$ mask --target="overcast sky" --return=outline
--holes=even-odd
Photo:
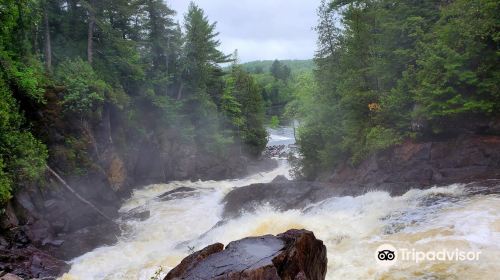
[[[241,62],[256,60],[289,59],[308,59],[313,57],[316,46],[316,34],[312,29],[317,23],[316,10],[321,0],[195,0],[199,7],[204,9],[211,22],[217,21],[217,31],[220,32],[221,50],[230,55],[237,48]],[[182,22],[183,16],[186,13],[190,0],[165,0],[168,5],[178,12],[177,18]]]

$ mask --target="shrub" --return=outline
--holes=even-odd
[[[75,113],[81,116],[86,116],[96,110],[97,106],[103,103],[106,92],[110,91],[110,87],[103,81],[99,79],[89,63],[83,61],[80,57],[73,60],[70,59],[66,60],[60,64],[56,71],[55,77],[57,82],[63,84],[66,88],[62,103],[66,111],[70,113]]]

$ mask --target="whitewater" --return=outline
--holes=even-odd
[[[98,248],[71,261],[71,270],[60,278],[64,280],[90,280],[135,279],[148,280],[161,268],[162,277],[189,254],[215,242],[227,243],[245,237],[280,233],[292,228],[312,230],[327,246],[328,267],[327,279],[498,279],[500,252],[500,197],[497,193],[473,191],[465,184],[438,186],[424,190],[411,190],[401,196],[391,197],[388,192],[374,191],[358,196],[332,197],[298,210],[279,211],[268,204],[259,206],[257,211],[245,213],[238,217],[221,223],[224,206],[223,199],[231,190],[252,184],[270,182],[278,175],[289,176],[289,167],[286,159],[281,159],[276,169],[235,180],[209,181],[178,181],[165,184],[155,184],[135,190],[131,198],[123,204],[120,212],[125,213],[137,209],[150,211],[150,217],[143,221],[117,219],[123,232],[115,245]],[[389,267],[380,265],[375,256],[377,248],[383,244],[390,244],[397,248],[409,248],[419,251],[427,252],[432,250],[480,252],[480,260],[463,261],[451,260],[404,261]],[[195,189],[169,201],[162,201],[158,196],[180,187],[187,187]],[[271,138],[280,143],[292,143],[289,129],[271,131]]]

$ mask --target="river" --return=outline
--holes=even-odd
[[[255,212],[247,213],[218,227],[214,227],[221,219],[223,209],[222,198],[233,189],[254,183],[269,182],[278,175],[288,176],[289,167],[285,159],[281,159],[278,167],[270,171],[235,180],[189,182],[183,181],[152,185],[136,190],[120,211],[124,213],[138,207],[150,211],[150,218],[144,221],[120,221],[124,233],[117,244],[96,249],[71,261],[71,270],[60,279],[67,280],[91,280],[134,279],[149,280],[161,266],[164,275],[192,251],[216,242],[228,243],[242,237],[281,233],[291,228],[305,228],[314,232],[317,237],[325,242],[328,252],[328,268],[327,279],[499,279],[500,239],[500,197],[497,193],[489,194],[479,191],[472,193],[465,185],[459,184],[422,190],[412,190],[401,196],[391,197],[387,192],[375,191],[356,197],[333,197],[300,210],[278,211],[271,205],[263,205]],[[390,267],[381,265],[376,261],[375,254],[379,245],[388,243],[396,247],[420,251],[472,252],[479,255],[479,260],[446,260],[404,261]],[[286,128],[271,130],[270,144],[293,144],[293,130]],[[166,201],[159,200],[157,196],[180,187],[189,187],[195,189],[182,198]]]

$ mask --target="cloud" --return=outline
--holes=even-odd
[[[229,54],[237,48],[242,62],[264,59],[305,59],[312,58],[315,50],[316,34],[312,29],[316,24],[317,20],[316,11],[321,0],[195,0],[197,5],[204,9],[211,22],[217,21],[217,31],[220,32],[221,50]],[[180,0],[168,0],[166,4],[178,12],[177,18],[182,21],[190,1]]]

